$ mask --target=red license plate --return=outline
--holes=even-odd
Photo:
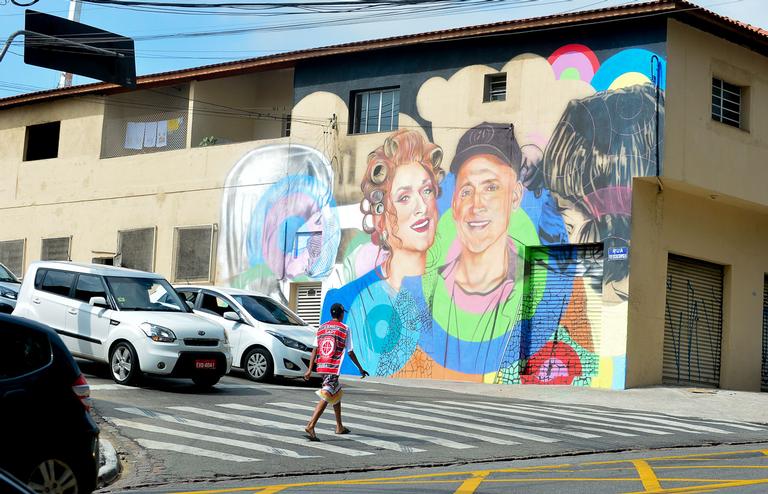
[[[215,369],[216,367],[216,360],[195,360],[195,368],[198,369]]]

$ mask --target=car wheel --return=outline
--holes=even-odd
[[[140,370],[139,361],[135,350],[131,344],[126,342],[119,342],[113,349],[110,356],[110,368],[113,379],[116,383],[126,385],[133,385],[137,383],[140,375]]]
[[[219,382],[221,375],[197,375],[192,377],[192,379],[195,385],[201,388],[208,388],[212,387]]]
[[[246,353],[244,368],[249,379],[259,382],[264,382],[269,380],[273,377],[274,367],[272,356],[270,354],[266,349],[260,348],[255,348]]]
[[[42,494],[78,494],[78,480],[71,466],[59,459],[47,459],[37,464],[31,472],[28,479],[27,484],[33,491]]]

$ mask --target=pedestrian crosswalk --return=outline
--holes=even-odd
[[[515,451],[523,451],[527,446],[540,448],[557,447],[574,450],[596,440],[606,444],[626,445],[627,438],[695,436],[708,439],[743,433],[764,433],[768,439],[768,426],[734,421],[684,418],[658,413],[580,405],[545,404],[521,401],[496,402],[477,400],[450,401],[446,400],[427,401],[403,400],[391,402],[364,400],[343,404],[344,423],[354,432],[341,436],[335,435],[333,414],[330,410],[320,421],[316,430],[320,441],[314,443],[303,436],[303,428],[315,406],[311,397],[300,395],[295,403],[276,401],[256,406],[242,403],[220,403],[208,406],[170,406],[153,409],[127,406],[115,408],[107,420],[148,450],[197,456],[225,462],[248,463],[278,457],[299,461],[339,455],[350,458],[396,455],[432,455],[461,450],[482,450],[491,446],[515,446]]]

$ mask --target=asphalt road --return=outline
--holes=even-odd
[[[221,494],[243,492],[258,494],[357,494],[361,493],[384,494],[496,494],[521,493],[554,494],[682,493],[725,492],[732,494],[762,494],[768,491],[768,443],[745,446],[725,446],[588,455],[467,465],[457,467],[401,469],[396,472],[373,472],[338,475],[308,476],[282,480],[242,481],[196,484],[181,483],[167,486],[163,489],[139,489],[142,494],[168,492],[203,494]]]
[[[409,466],[430,467],[611,451],[639,450],[696,445],[768,441],[768,426],[723,420],[704,420],[593,406],[555,404],[521,400],[489,398],[446,391],[373,383],[360,379],[345,381],[344,420],[353,433],[345,436],[333,434],[333,413],[329,409],[318,427],[319,443],[305,439],[303,428],[316,401],[315,388],[295,379],[269,384],[256,384],[240,377],[227,376],[212,390],[202,393],[188,380],[146,380],[139,389],[114,385],[103,368],[83,362],[82,367],[92,387],[95,410],[101,418],[102,434],[113,442],[126,467],[120,479],[106,490],[115,491],[140,487],[166,489],[181,482],[282,477],[322,473],[369,472]]]

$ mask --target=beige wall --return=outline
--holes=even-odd
[[[255,146],[263,143],[250,142],[103,160],[50,160],[34,163],[35,169],[28,168],[29,163],[18,164],[20,200],[0,203],[0,240],[27,238],[25,263],[40,259],[41,238],[73,235],[71,257],[73,261],[88,262],[100,252],[115,252],[117,247],[117,231],[126,229],[158,226],[154,270],[170,278],[172,262],[174,227],[219,223],[222,188],[227,174],[234,163]],[[286,138],[275,142],[287,142]]]
[[[0,122],[0,211],[0,240],[26,239],[25,265],[40,258],[42,238],[72,235],[71,256],[73,261],[88,262],[100,252],[115,252],[117,247],[117,231],[125,229],[158,226],[154,269],[165,276],[171,277],[174,227],[219,223],[222,188],[228,172],[237,161],[250,150],[267,142],[251,140],[242,143],[163,152],[105,159],[99,159],[104,106],[98,97],[89,97],[4,110]],[[58,159],[22,162],[26,126],[58,120],[62,121]],[[256,101],[267,101],[270,97],[266,91]],[[292,84],[286,82],[287,88],[278,92],[290,92]],[[288,142],[288,139],[277,139],[273,142]]]
[[[668,38],[668,64],[666,106],[664,176],[721,194],[738,197],[763,205],[768,205],[768,196],[765,185],[768,181],[768,109],[768,57],[675,21],[669,21]],[[731,83],[748,87],[748,132],[711,120],[711,81],[713,76]]]
[[[720,380],[722,389],[760,390],[763,295],[764,276],[768,269],[765,247],[768,241],[768,116],[762,109],[768,107],[768,57],[670,19],[668,34],[668,62],[663,179],[658,183],[655,178],[635,179],[633,189],[632,241],[630,261],[630,295],[627,344],[627,387],[660,384],[662,379],[667,260],[671,253],[724,265],[723,329]],[[746,131],[711,120],[712,77],[748,88]]]
[[[725,265],[722,355],[721,359],[720,384],[721,388],[758,391],[760,386],[763,296],[764,274],[768,272],[768,259],[765,248],[768,243],[768,212],[726,203],[722,196],[712,200],[705,191],[695,190],[671,181],[664,181],[664,190],[660,191],[655,179],[635,179],[633,193],[633,213],[627,353],[627,387],[661,384],[662,374],[667,256],[672,253]]]
[[[293,69],[287,69],[278,71],[250,74],[240,76],[194,82],[194,110],[191,146],[198,146],[202,139],[208,136],[214,136],[229,142],[240,142],[249,140],[277,138],[281,136],[281,121],[279,117],[285,114],[290,114],[293,103]],[[244,118],[241,112],[263,113],[263,117]]]
[[[0,207],[6,207],[17,204],[17,199],[23,197],[29,190],[19,183],[28,175],[50,175],[54,170],[58,170],[64,162],[65,169],[82,168],[88,160],[98,156],[101,143],[100,138],[103,114],[103,106],[99,97],[95,96],[87,98],[78,98],[47,104],[24,106],[4,111],[0,124],[0,195]],[[23,162],[26,126],[56,121],[61,121],[61,129],[58,158],[54,159]],[[54,182],[47,179],[45,184],[37,184],[31,189],[43,196],[58,195],[55,190],[47,190],[49,184]],[[11,226],[0,221],[0,234]]]

